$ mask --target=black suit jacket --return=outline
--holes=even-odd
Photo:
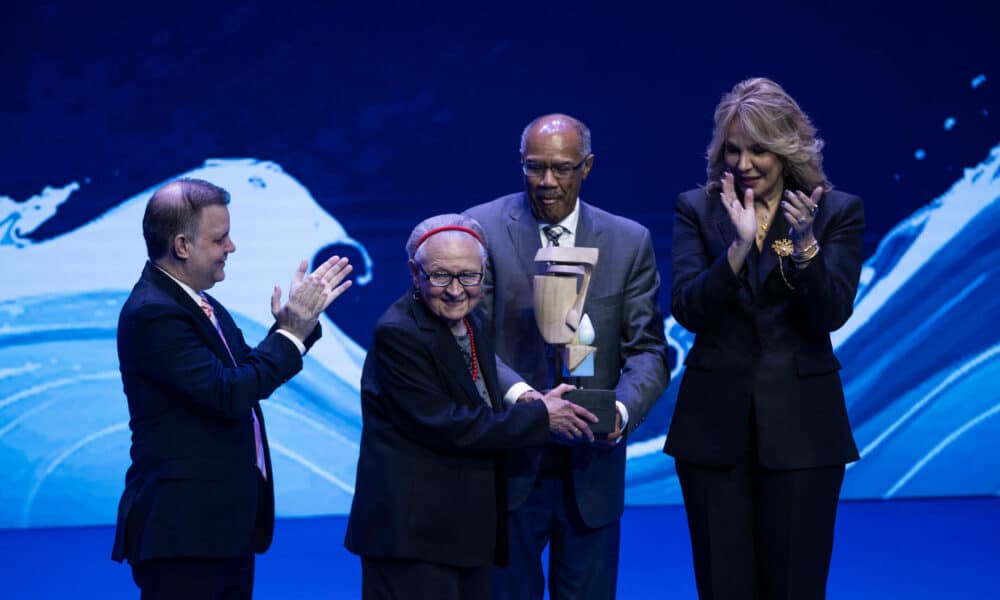
[[[506,562],[506,487],[501,450],[513,447],[546,444],[550,439],[547,410],[542,402],[525,403],[507,409],[499,399],[492,340],[473,317],[471,321],[483,375],[492,402],[488,406],[479,395],[458,345],[446,324],[410,293],[397,300],[377,322],[374,342],[367,355],[362,374],[362,432],[356,484],[345,540],[346,549],[365,557],[409,559],[458,566],[484,566]]]
[[[759,463],[770,469],[794,469],[842,464],[859,458],[848,420],[837,360],[832,351],[830,332],[841,327],[852,313],[862,263],[863,205],[859,197],[836,191],[826,193],[820,201],[813,228],[821,249],[816,259],[800,270],[786,257],[783,265],[791,290],[782,279],[772,241],[788,237],[789,228],[780,209],[759,255],[754,247],[741,273],[733,275],[726,252],[737,233],[716,192],[709,194],[699,188],[680,195],[676,205],[673,247],[672,313],[678,322],[695,334],[694,343],[684,361],[686,366],[664,451],[680,459],[706,465],[735,464],[746,451],[753,407]]]
[[[257,348],[250,348],[224,306],[208,297],[236,362],[235,366],[215,328],[195,301],[176,283],[149,262],[121,310],[118,326],[118,353],[132,430],[131,461],[120,503],[112,559],[132,561],[168,557],[232,557],[251,549],[261,553],[270,545],[274,523],[273,479],[263,417],[258,403],[302,368],[302,358],[292,342],[273,330]],[[251,409],[260,423],[268,475],[266,485],[259,485]],[[319,326],[306,342],[308,348],[319,336]]]
[[[669,381],[662,316],[658,306],[659,277],[649,231],[638,223],[607,212],[581,201],[575,246],[600,248],[598,263],[594,270],[584,307],[596,331],[595,375],[580,379],[580,387],[615,390],[617,400],[625,405],[629,414],[626,436],[641,424]],[[527,196],[522,191],[467,210],[486,230],[489,253],[482,311],[490,331],[496,336],[501,392],[522,379],[540,391],[553,385],[551,349],[540,335],[534,315],[533,278],[540,271],[533,258],[541,245],[538,222],[531,211]],[[623,511],[626,445],[624,441],[610,450],[578,445],[572,449],[572,477],[579,513],[589,527],[600,527],[620,518]],[[517,453],[512,457],[510,507],[515,509],[526,500],[535,482],[541,454],[536,449]]]

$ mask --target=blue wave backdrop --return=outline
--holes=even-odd
[[[411,226],[430,214],[457,211],[521,187],[517,152],[520,130],[533,116],[558,109],[578,116],[593,128],[596,162],[582,197],[646,224],[653,231],[662,279],[661,306],[668,312],[672,207],[675,194],[701,183],[713,109],[721,94],[743,77],[765,74],[781,82],[814,119],[827,143],[825,168],[836,185],[866,199],[865,267],[853,318],[833,335],[862,460],[848,468],[843,497],[872,498],[998,494],[1000,484],[1000,327],[993,316],[1000,308],[1000,138],[995,9],[976,4],[929,8],[774,5],[752,14],[706,6],[637,8],[555,4],[452,9],[374,3],[290,10],[247,1],[196,9],[47,2],[11,8],[14,29],[0,44],[5,89],[0,96],[0,308],[0,529],[112,523],[128,462],[128,416],[115,353],[116,316],[144,261],[140,215],[151,192],[164,181],[184,175],[206,178],[230,189],[233,236],[238,248],[215,295],[231,309],[249,341],[260,339],[271,322],[267,299],[274,283],[285,285],[299,259],[348,254],[356,266],[356,286],[324,316],[325,337],[309,355],[304,371],[263,404],[271,439],[279,515],[344,514],[351,503],[360,427],[359,372],[376,317],[408,284],[403,245]],[[667,317],[674,381],[628,445],[627,501],[634,505],[681,502],[671,459],[660,453],[692,335]]]

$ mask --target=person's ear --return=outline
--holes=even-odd
[[[419,288],[420,280],[420,274],[419,269],[416,262],[412,259],[408,261],[408,266],[410,271],[414,287]]]
[[[173,257],[177,260],[186,260],[189,256],[190,242],[184,234],[178,234],[172,239],[171,250]]]
[[[586,179],[593,166],[594,156],[593,152],[586,157],[583,166],[581,170],[581,178]]]

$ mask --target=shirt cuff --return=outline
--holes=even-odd
[[[615,442],[617,445],[625,437],[624,433],[627,427],[629,419],[629,414],[626,406],[620,401],[616,400],[616,404],[618,411],[621,416],[622,422],[621,429],[623,433]]]
[[[278,329],[277,333],[281,334],[290,340],[296,347],[301,355],[304,355],[306,352],[306,348],[303,342],[296,337],[295,335],[288,331],[283,329]]]
[[[516,403],[518,398],[524,393],[533,389],[535,389],[525,382],[521,381],[511,386],[504,395],[504,400],[507,404],[512,405]]]

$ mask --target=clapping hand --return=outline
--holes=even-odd
[[[781,205],[786,221],[791,225],[793,239],[813,239],[813,229],[814,217],[819,205],[819,201],[823,193],[822,187],[816,187],[810,196],[806,196],[803,192],[789,190],[785,191],[784,198]]]
[[[722,175],[721,183],[722,187],[721,198],[722,203],[736,229],[739,238],[747,247],[754,241],[757,225],[754,204],[754,194],[751,188],[745,191],[741,202],[735,190],[733,173],[727,172]]]
[[[347,258],[332,256],[311,273],[307,275],[308,262],[303,259],[291,280],[288,301],[282,306],[281,301],[282,292],[280,286],[275,286],[271,299],[271,310],[280,328],[290,332],[301,340],[305,340],[316,326],[320,314],[337,298],[352,285],[352,281],[346,278],[353,269]]]

